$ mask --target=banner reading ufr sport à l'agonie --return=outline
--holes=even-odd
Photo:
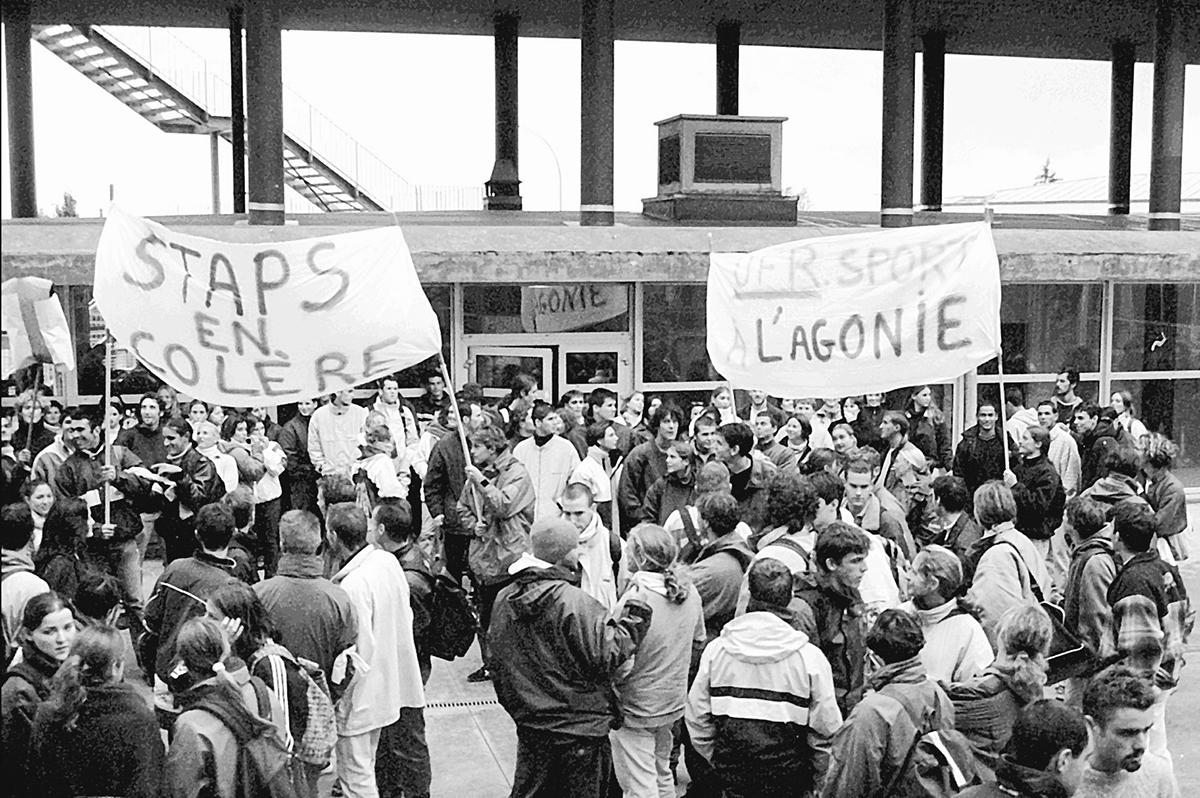
[[[1000,282],[998,260],[989,225],[982,223],[940,225],[802,240],[749,253],[713,253],[708,277],[707,346],[712,365],[735,386],[767,391],[776,396],[842,396],[886,391],[908,385],[953,380],[999,353]]]
[[[151,221],[126,214],[114,207],[107,218],[96,257],[94,299],[115,339],[165,382],[187,395],[216,404],[245,407],[278,405],[354,387],[417,363],[441,351],[439,322],[421,287],[401,229],[392,227],[318,238],[247,244],[220,242],[178,233]]]

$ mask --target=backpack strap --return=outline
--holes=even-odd
[[[1020,551],[1012,541],[1002,540],[997,540],[992,545],[1008,545],[1013,551],[1016,557],[1019,579],[1023,573],[1027,577],[1030,588],[1038,604],[1045,603],[1044,594],[1034,578],[1032,573],[1026,564]]]
[[[797,542],[791,539],[787,536],[783,536],[771,542],[768,546],[777,546],[791,550],[802,557],[806,564],[809,564],[810,553],[805,551],[803,547]]]
[[[926,732],[920,720],[913,712],[908,703],[892,691],[887,690],[890,684],[879,690],[879,694],[884,695],[899,704],[904,712],[908,714],[916,729],[914,738],[899,768],[893,775],[883,793],[883,798],[892,798],[900,782],[907,773],[911,765],[920,742]]]
[[[679,510],[681,520],[686,535],[693,546],[699,548],[701,545],[701,540],[691,515],[691,506],[684,505]]]

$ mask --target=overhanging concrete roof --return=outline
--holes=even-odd
[[[845,226],[817,225],[759,228],[643,226],[587,227],[551,223],[556,214],[533,214],[527,224],[510,223],[526,214],[506,214],[509,224],[456,224],[446,217],[400,214],[399,219],[422,282],[705,282],[711,252],[745,252],[805,238],[879,230],[858,219],[859,214],[839,214]],[[1200,280],[1200,231],[1154,232],[1105,224],[1100,216],[1094,226],[1075,216],[1073,229],[1005,227],[1005,216],[997,216],[993,227],[1003,280],[1009,283],[1113,280],[1127,282],[1179,282]],[[28,275],[44,276],[60,284],[90,284],[103,220],[19,219],[0,223],[3,247],[0,265],[6,278]],[[180,232],[228,242],[261,242],[317,237],[394,224],[391,214],[330,214],[305,216],[299,224],[280,227],[254,227],[234,223],[234,217],[158,217],[159,221]],[[920,214],[946,221],[977,221],[979,216]],[[1190,217],[1188,227],[1200,228],[1200,218]]]
[[[915,0],[917,34],[936,29],[948,32],[947,52],[962,54],[1108,60],[1112,40],[1134,41],[1138,60],[1152,60],[1154,35],[1154,0]],[[742,44],[866,50],[880,50],[884,0],[614,0],[616,35],[619,40],[713,43],[718,21],[742,21]],[[579,38],[579,3],[554,0],[279,0],[285,29],[491,35],[493,14],[499,9],[514,12],[521,18],[521,36]],[[227,23],[228,0],[31,0],[35,24],[96,24],[177,27],[224,27]],[[1186,62],[1200,64],[1200,2],[1176,0],[1181,9]]]

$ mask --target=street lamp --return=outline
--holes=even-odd
[[[519,126],[519,129],[524,130],[539,139],[548,149],[554,161],[556,169],[558,184],[558,209],[560,213],[563,209],[562,186],[562,178],[561,167],[555,149],[546,138],[536,131],[530,128],[523,126]]]

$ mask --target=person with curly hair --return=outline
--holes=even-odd
[[[1177,563],[1187,560],[1190,554],[1185,533],[1188,525],[1185,491],[1182,482],[1171,471],[1178,453],[1178,445],[1160,433],[1152,433],[1145,441],[1142,464],[1142,470],[1146,477],[1145,495],[1155,513],[1158,537],[1165,540]]]

